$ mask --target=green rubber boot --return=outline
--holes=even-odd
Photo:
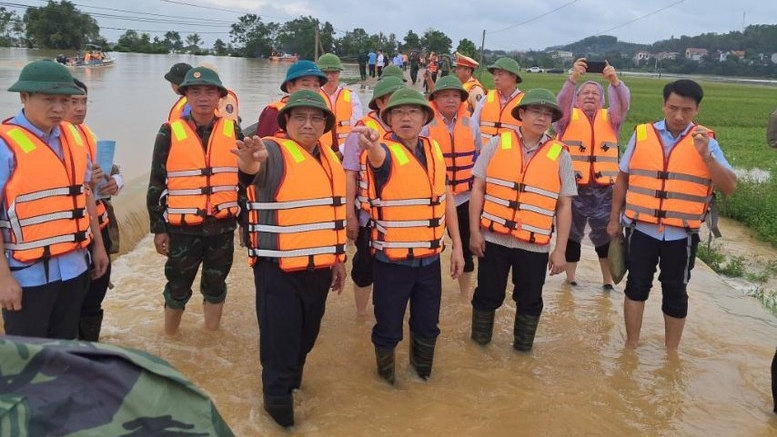
[[[530,351],[532,348],[540,317],[540,316],[517,315],[514,324],[514,342],[513,346],[516,350],[524,352]]]
[[[393,349],[387,350],[376,348],[375,348],[377,368],[379,376],[388,382],[388,383],[393,385],[395,381],[395,355]]]
[[[411,333],[410,336],[410,364],[415,370],[419,377],[425,380],[429,378],[431,374],[434,355],[434,351],[436,342],[436,338],[420,338]]]
[[[482,346],[486,345],[491,342],[494,323],[495,311],[482,311],[473,308],[472,317],[472,323],[471,338],[477,343]]]

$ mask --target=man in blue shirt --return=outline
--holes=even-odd
[[[367,56],[368,56],[368,64],[369,74],[372,78],[376,77],[376,65],[377,55],[374,50],[370,50]]]
[[[84,141],[76,128],[63,120],[71,104],[71,96],[84,94],[74,85],[72,76],[65,67],[52,61],[34,61],[23,68],[17,81],[8,91],[20,93],[23,109],[14,117],[0,126],[0,226],[3,236],[0,247],[5,256],[0,257],[0,301],[6,334],[13,335],[68,339],[77,338],[80,307],[87,290],[90,277],[97,278],[105,273],[108,261],[95,213],[94,199],[88,187],[91,171]],[[92,238],[94,243],[91,256],[92,268],[90,273],[90,254],[86,247]]]
[[[633,349],[638,346],[644,308],[657,266],[662,270],[659,276],[663,295],[662,308],[665,324],[665,345],[668,351],[676,351],[682,336],[688,305],[687,287],[699,240],[699,228],[707,213],[715,188],[727,196],[735,191],[737,178],[710,129],[692,122],[699,112],[699,105],[703,97],[703,90],[696,82],[684,79],[667,84],[663,91],[663,112],[666,118],[656,123],[637,125],[619,165],[619,172],[614,187],[612,208],[607,231],[613,237],[621,233],[621,219],[626,227],[627,248],[626,263],[629,269],[625,292],[624,313],[627,335],[626,346]]]

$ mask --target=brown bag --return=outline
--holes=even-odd
[[[615,284],[619,284],[627,272],[626,257],[627,250],[626,245],[626,241],[623,235],[619,233],[619,235],[611,239],[608,252],[608,263],[611,275]]]
[[[111,245],[109,250],[109,254],[115,254],[119,253],[120,243],[120,235],[119,230],[118,223],[112,203],[109,199],[103,199],[106,209],[108,216],[109,222],[107,228],[109,236],[111,240]]]

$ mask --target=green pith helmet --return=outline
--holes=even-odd
[[[434,113],[426,98],[417,90],[409,88],[402,88],[393,93],[387,105],[380,114],[381,119],[385,124],[390,126],[387,120],[388,115],[391,109],[399,106],[410,105],[420,106],[426,114],[426,118],[423,124],[427,124],[434,119]]]
[[[464,89],[460,80],[454,75],[448,75],[437,80],[437,82],[435,83],[433,91],[429,94],[428,98],[431,102],[433,100],[436,93],[440,91],[449,90],[455,90],[459,92],[461,97],[461,102],[466,101],[469,97],[469,93]]]
[[[175,63],[170,69],[164,76],[166,80],[176,85],[180,85],[183,81],[187,72],[193,68],[189,63]]]
[[[517,76],[517,83],[521,83],[522,79],[520,76],[520,66],[518,62],[511,58],[503,57],[498,59],[491,65],[486,68],[492,75],[495,69],[499,69],[507,71]]]
[[[180,84],[178,88],[178,93],[184,96],[189,86],[199,85],[214,86],[218,88],[221,97],[227,96],[228,91],[223,85],[217,73],[214,71],[205,67],[196,67],[189,70]]]
[[[376,100],[387,95],[389,95],[400,89],[405,88],[404,82],[400,79],[393,76],[389,76],[377,82],[374,88],[372,97],[368,104],[368,107],[373,110],[378,110]]]
[[[319,57],[316,63],[318,67],[322,72],[331,71],[340,71],[345,70],[339,57],[331,53],[325,53]]]
[[[24,92],[63,95],[81,95],[85,94],[82,90],[75,86],[72,75],[65,66],[52,60],[39,60],[27,64],[21,71],[17,82],[7,89],[11,92]]]
[[[319,79],[320,87],[326,84],[328,80],[325,74],[318,68],[314,62],[307,60],[301,60],[291,65],[288,69],[284,81],[279,88],[284,92],[288,92],[287,87],[288,82],[307,76],[313,76]]]
[[[538,88],[527,91],[518,105],[514,107],[511,113],[514,118],[521,120],[519,113],[519,108],[526,108],[529,106],[542,106],[550,108],[553,110],[552,122],[555,122],[561,118],[563,114],[557,103],[556,97],[550,90],[542,88]]]
[[[404,74],[401,68],[395,65],[389,65],[382,70],[382,74],[379,80],[388,77],[397,77],[401,79],[405,82],[407,82],[407,79],[405,79]]]
[[[277,118],[278,125],[282,130],[286,131],[286,119],[285,114],[295,107],[308,107],[322,110],[326,118],[326,122],[325,133],[331,131],[336,121],[334,113],[328,107],[324,99],[319,93],[309,90],[302,89],[295,92],[290,95],[286,104],[279,112]]]

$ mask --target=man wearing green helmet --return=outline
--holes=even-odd
[[[493,138],[481,151],[473,170],[474,181],[470,202],[470,249],[479,257],[478,272],[478,284],[472,299],[473,312],[471,338],[483,347],[491,341],[495,312],[504,302],[508,274],[512,268],[513,298],[516,305],[513,347],[519,351],[531,351],[543,306],[542,291],[546,276],[546,268],[553,275],[563,272],[565,265],[565,250],[570,230],[572,197],[578,193],[570,156],[563,144],[548,135],[547,131],[562,115],[553,93],[545,89],[532,89],[527,92],[520,103],[513,108],[511,116],[523,124],[516,130],[508,130]],[[551,236],[556,233],[555,245],[551,252]]]
[[[346,228],[348,238],[355,241],[356,251],[352,259],[351,277],[354,284],[354,296],[357,317],[366,317],[373,278],[372,269],[372,258],[369,245],[370,234],[369,221],[369,204],[367,200],[366,154],[362,153],[358,143],[358,135],[351,132],[346,139],[343,155],[343,166],[346,173]],[[405,87],[403,82],[398,77],[384,76],[377,83],[374,89],[372,98],[367,106],[373,110],[357,122],[355,126],[366,126],[378,132],[380,139],[391,129],[382,120],[380,114],[394,92]]]
[[[341,293],[345,279],[345,174],[336,155],[330,148],[321,146],[319,138],[334,127],[335,117],[321,96],[312,90],[301,90],[292,94],[278,115],[278,124],[287,134],[283,137],[246,137],[233,151],[238,157],[241,184],[248,189],[249,255],[254,273],[256,292],[256,308],[259,327],[264,408],[279,425],[290,428],[294,423],[292,391],[300,387],[306,357],[313,347],[319,332],[329,290]]]
[[[459,231],[463,244],[464,267],[459,279],[460,296],[465,299],[469,298],[471,279],[471,274],[474,270],[473,256],[468,246],[469,236],[469,200],[472,183],[472,168],[475,162],[476,146],[472,131],[472,127],[466,102],[469,95],[456,75],[449,75],[440,78],[433,86],[433,90],[428,97],[434,112],[434,119],[422,130],[421,135],[437,141],[443,153],[447,170],[447,179],[454,197],[458,220]]]
[[[85,94],[74,84],[72,75],[64,66],[53,61],[44,60],[31,62],[23,68],[17,81],[7,90],[20,93],[23,110],[0,126],[0,228],[2,235],[0,250],[0,298],[5,334],[12,335],[62,339],[77,339],[81,304],[87,291],[90,278],[98,278],[106,273],[108,260],[97,219],[95,203],[88,186],[92,174],[84,139],[76,127],[64,120],[71,105],[71,96]],[[91,248],[92,271],[89,271],[89,248]]]
[[[372,339],[375,349],[378,374],[392,385],[395,379],[394,350],[402,338],[405,311],[410,302],[410,364],[422,379],[428,379],[431,374],[436,340],[440,332],[438,326],[442,288],[440,254],[444,248],[444,234],[447,226],[452,243],[450,274],[456,280],[464,266],[456,213],[451,191],[446,182],[445,162],[436,141],[419,136],[422,127],[434,118],[433,110],[422,94],[414,89],[404,88],[394,92],[381,114],[382,119],[393,131],[381,139],[376,131],[366,126],[354,127],[361,148],[366,151],[367,159],[368,198],[372,220],[371,243],[374,252],[373,271],[374,280],[373,289],[374,311],[376,322],[372,332]]]
[[[523,93],[517,86],[522,82],[519,64],[512,58],[504,57],[496,60],[492,65],[488,66],[488,71],[493,75],[495,88],[487,93],[485,97],[480,100],[472,114],[474,138],[481,141],[483,145],[487,144],[491,138],[507,130],[516,130],[521,124],[520,120],[515,119],[512,115],[512,110],[520,103]]]
[[[314,62],[307,60],[301,60],[289,66],[284,80],[280,86],[281,91],[288,94],[277,101],[271,103],[264,108],[260,114],[256,128],[255,134],[260,137],[277,135],[279,132],[279,127],[277,123],[277,116],[280,110],[285,104],[290,94],[301,89],[308,89],[318,92],[322,86],[326,84],[327,80],[327,76],[320,70]]]
[[[317,62],[317,66],[327,76],[327,81],[319,91],[336,117],[336,123],[332,130],[325,135],[321,137],[321,144],[325,147],[330,147],[340,155],[346,138],[351,129],[363,115],[362,106],[358,94],[340,85],[340,74],[344,68],[339,57],[331,53],[327,53],[320,56]]]

